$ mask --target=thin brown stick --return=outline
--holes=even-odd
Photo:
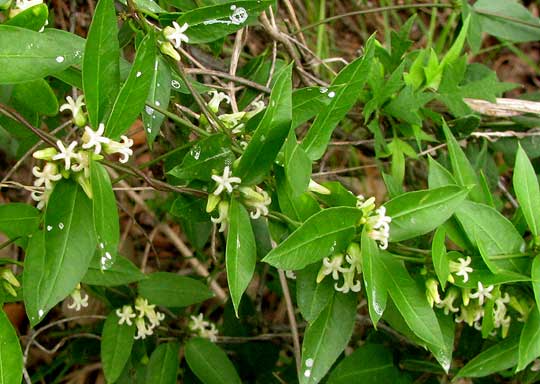
[[[281,287],[282,288],[287,310],[287,313],[291,329],[293,344],[295,358],[297,370],[297,373],[300,374],[301,366],[301,352],[297,324],[291,297],[286,277],[284,271],[280,269],[278,269],[279,278]]]

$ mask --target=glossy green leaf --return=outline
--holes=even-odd
[[[535,359],[540,356],[540,313],[537,308],[536,308],[529,312],[529,315],[521,333],[518,352],[518,360],[517,371],[523,370],[530,363]]]
[[[23,356],[17,334],[10,321],[4,312],[0,309],[0,383],[5,384],[19,384],[22,382],[23,364]]]
[[[26,310],[32,326],[41,321],[43,317],[51,308],[70,294],[85,275],[95,250],[97,242],[92,221],[92,206],[91,202],[81,188],[74,182],[69,179],[57,182],[48,202],[43,231],[34,233],[29,243],[24,264],[23,283],[24,299]]]
[[[89,30],[85,48],[82,70],[83,85],[86,106],[90,123],[96,130],[100,123],[104,123],[112,108],[115,99],[118,93],[120,84],[120,71],[119,67],[120,51],[118,37],[117,17],[115,11],[114,0],[100,0],[97,4],[94,16]]]
[[[121,375],[126,364],[129,359],[134,341],[135,331],[135,325],[119,324],[119,318],[113,310],[107,317],[104,324],[101,336],[101,359],[104,373],[108,382],[114,383]]]
[[[442,187],[448,185],[452,185],[457,184],[456,181],[451,173],[439,163],[430,156],[428,158],[429,165],[428,182],[429,188],[432,189]]]
[[[343,384],[358,383],[367,384],[396,383],[400,375],[399,371],[394,364],[392,353],[386,348],[381,345],[368,343],[361,346],[340,362],[332,372],[328,380],[328,384]]]
[[[481,239],[486,258],[492,259],[492,265],[499,269],[503,269],[515,272],[522,273],[525,266],[526,262],[523,258],[505,258],[499,256],[521,253],[524,242],[521,236],[512,223],[496,210],[489,206],[469,201],[464,201],[456,212],[456,216],[472,244],[477,246],[477,240]]]
[[[151,355],[146,370],[146,383],[159,384],[177,384],[177,374],[179,366],[179,351],[180,345],[175,342],[169,342],[158,346]]]
[[[183,158],[182,163],[171,169],[168,174],[183,180],[190,180],[195,179],[205,181],[212,181],[211,176],[215,174],[221,174],[225,166],[230,166],[235,158],[231,150],[231,141],[229,137],[223,134],[214,134],[197,142]]]
[[[327,195],[322,194],[318,194],[318,199],[322,201],[326,205],[330,207],[342,206],[355,207],[358,201],[357,197],[349,190],[343,186],[340,182],[334,181],[330,181],[322,183],[323,186],[328,189],[331,193]]]
[[[525,151],[519,145],[516,155],[516,159],[513,179],[513,183],[516,196],[528,225],[533,235],[540,236],[540,190],[537,177],[534,169]]]
[[[98,258],[95,262],[93,261],[84,277],[81,281],[85,284],[101,286],[116,286],[128,284],[146,279],[146,276],[128,259],[121,256],[117,256],[113,264],[104,269],[101,265],[101,255],[97,253]]]
[[[404,265],[390,254],[381,252],[380,257],[382,268],[386,276],[386,282],[390,296],[409,327],[418,337],[427,343],[439,348],[444,348],[444,342],[441,330],[433,309],[429,305],[426,299],[425,294],[416,284],[409,274]]]
[[[483,351],[466,364],[457,374],[455,378],[466,377],[483,377],[499,371],[505,370],[514,366],[518,363],[518,357],[519,337],[515,336],[506,339]]]
[[[279,167],[275,167],[275,173],[276,179],[278,200],[281,212],[296,221],[303,222],[313,215],[321,210],[318,202],[312,195],[306,192],[296,196],[292,186],[288,182],[284,173],[283,169]]]
[[[312,169],[312,163],[303,149],[297,142],[295,132],[291,130],[286,141],[284,148],[285,174],[286,174],[287,182],[291,187],[294,196],[297,196],[305,192],[310,182]]]
[[[43,79],[38,79],[32,81],[21,83],[14,85],[13,90],[12,97],[14,101],[28,109],[30,111],[40,114],[51,116],[57,115],[59,107],[57,98],[49,83]]]
[[[154,33],[149,33],[143,40],[138,47],[136,56],[126,81],[120,90],[117,96],[106,124],[105,136],[115,139],[125,133],[143,109],[148,95],[153,76],[156,53],[156,39]]]
[[[264,261],[278,268],[289,270],[294,270],[301,269],[308,265],[321,260],[325,257],[334,252],[339,252],[345,248],[355,234],[356,225],[362,216],[362,211],[356,208],[350,207],[336,207],[323,210],[312,216],[306,221],[284,241],[271,251],[263,260]]]
[[[292,118],[292,103],[291,99],[292,87],[292,66],[288,66],[278,75],[270,96],[269,104],[252,137],[235,171],[235,176],[241,177],[243,184],[249,185],[252,184],[257,184],[262,181],[267,174],[271,167],[289,132]]]
[[[317,276],[321,265],[316,263],[296,272],[296,295],[298,307],[305,320],[309,322],[315,320],[323,309],[325,308],[335,292],[334,287],[334,281],[329,277],[324,279],[319,283],[317,283]]]
[[[156,272],[147,276],[149,277],[139,283],[139,294],[153,304],[169,307],[182,307],[201,302],[213,297],[213,293],[203,283],[191,278],[167,272]]]
[[[458,185],[465,187],[472,187],[472,188],[469,194],[471,199],[477,202],[483,202],[478,180],[476,173],[471,164],[447,125],[443,121],[443,128],[447,143],[450,160],[452,167],[453,173]]]
[[[227,279],[231,297],[235,311],[238,317],[238,310],[242,296],[253,276],[256,262],[256,245],[249,215],[244,206],[235,199],[232,199],[229,210],[228,219],[228,230],[226,246],[226,259]]]
[[[120,236],[119,219],[115,196],[112,187],[111,181],[105,167],[98,162],[92,161],[90,168],[90,180],[93,194],[92,203],[93,221],[98,243],[98,251],[101,257],[103,268],[113,263],[116,257]]]
[[[6,25],[17,26],[35,31],[39,31],[44,27],[49,15],[48,6],[45,4],[37,4],[19,13],[14,17],[10,18],[3,23]]]
[[[185,344],[185,358],[190,368],[203,384],[240,384],[241,380],[237,373],[235,368],[223,350],[208,340],[203,338],[192,338]]]
[[[391,200],[385,204],[386,210],[386,214],[392,218],[390,225],[390,241],[393,242],[405,240],[427,233],[435,229],[451,217],[454,212],[466,198],[468,191],[460,187],[454,185],[428,190],[423,190],[405,193]]]
[[[189,26],[185,34],[189,37],[189,44],[195,44],[206,43],[214,41],[224,37],[246,26],[256,22],[260,12],[272,5],[275,4],[275,0],[264,0],[250,1],[240,0],[234,2],[235,8],[231,9],[230,3],[199,7],[190,11],[184,13],[176,20],[181,27],[186,22]]]
[[[0,232],[4,233],[8,238],[13,239],[17,237],[23,237],[33,233],[38,229],[40,213],[38,209],[30,205],[21,203],[9,203],[0,205]]]
[[[363,56],[353,61],[343,69],[333,81],[327,94],[332,100],[326,109],[319,113],[302,142],[302,146],[308,156],[312,160],[319,160],[325,152],[333,131],[337,125],[345,116],[357,101],[359,92],[361,91],[369,75],[371,68],[374,49],[374,39],[370,38],[366,44],[365,52]]]
[[[149,93],[147,99],[147,103],[163,108],[167,108],[168,107],[171,90],[171,71],[165,60],[158,55],[155,59],[151,83]],[[148,142],[151,148],[152,144],[158,135],[165,116],[152,108],[147,106],[142,114],[143,124]]]
[[[433,238],[432,245],[432,260],[435,271],[441,285],[444,288],[450,274],[449,267],[449,261],[447,257],[445,242],[446,238],[446,232],[444,227],[438,227],[436,231]]]
[[[72,65],[80,64],[85,40],[78,36],[64,31],[53,29],[46,29],[41,33],[18,27],[6,25],[0,25],[0,69],[0,84],[11,84],[35,80],[61,72]]]
[[[327,92],[322,92],[320,87],[309,87],[298,89],[293,91],[292,96],[293,113],[292,128],[295,129],[301,124],[312,118],[327,107],[333,99],[328,96]]]
[[[133,0],[133,2],[138,10],[140,10],[144,12],[150,12],[158,14],[160,13],[167,12],[159,6],[154,0]],[[122,4],[126,5],[128,4],[127,0],[119,0]]]
[[[537,309],[540,310],[540,255],[536,255],[533,260],[531,268],[531,274],[532,286],[534,294]]]
[[[386,276],[379,259],[379,248],[375,241],[368,236],[366,227],[363,228],[361,240],[362,271],[368,304],[370,317],[375,327],[382,316],[386,307],[388,292],[387,293]]]
[[[452,363],[452,356],[454,348],[455,322],[453,318],[444,314],[443,312],[438,311],[436,314],[437,318],[443,337],[443,345],[433,345],[428,343],[427,346],[445,372],[448,373]]]
[[[346,347],[352,334],[355,321],[357,300],[355,294],[343,294],[335,291],[333,296],[326,307],[313,322],[311,322],[305,332],[302,347],[302,357],[301,370],[299,380],[300,384],[315,384],[320,382]]]

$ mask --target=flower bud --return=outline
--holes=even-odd
[[[221,199],[220,195],[217,195],[217,196],[211,193],[212,194],[209,194],[206,207],[206,212],[209,213],[213,211],[219,203],[221,200]]]
[[[426,281],[425,286],[426,284],[426,296],[429,303],[432,308],[434,304],[435,303],[439,304],[441,301],[438,291],[438,283],[435,279],[431,278]]]
[[[90,181],[84,174],[84,172],[80,172],[75,175],[75,178],[77,182],[83,189],[89,199],[92,199],[93,197],[92,189]]]
[[[44,160],[48,161],[52,161],[52,157],[58,154],[57,149],[53,147],[50,147],[40,150],[34,152],[32,156],[36,159]]]
[[[310,179],[309,185],[308,186],[308,190],[312,192],[319,193],[317,194],[330,195],[331,193],[331,191],[327,188],[315,182],[314,180]]]
[[[6,291],[11,295],[14,297],[17,297],[17,293],[13,287],[12,285],[5,281],[1,283],[3,284],[2,285],[5,290]]]
[[[20,283],[19,282],[11,270],[7,268],[5,268],[0,271],[0,277],[6,281],[11,285],[16,287],[20,287]]]
[[[164,54],[172,58],[176,61],[180,61],[182,59],[181,58],[178,52],[170,42],[162,42],[160,46],[160,51]],[[172,29],[174,32],[174,29],[170,27],[165,27],[164,31],[164,35],[167,29]]]

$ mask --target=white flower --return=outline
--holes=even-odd
[[[221,201],[218,206],[219,216],[218,218],[211,217],[211,221],[216,224],[220,224],[219,232],[224,232],[227,226],[228,219],[228,215],[229,203],[226,201]]]
[[[248,197],[245,202],[247,206],[255,210],[250,212],[251,219],[258,219],[262,215],[267,216],[269,212],[268,207],[271,203],[271,199],[268,193],[257,186],[257,191],[253,191]]]
[[[490,293],[494,288],[494,286],[492,285],[485,287],[483,286],[481,282],[476,283],[478,284],[478,288],[476,293],[471,293],[470,296],[472,298],[477,298],[479,302],[480,305],[483,305],[485,298],[491,299],[492,297],[491,293]]]
[[[442,302],[441,301],[438,290],[438,283],[435,279],[431,278],[426,281],[425,286],[426,284],[426,296],[431,307],[433,307],[434,303],[438,304]]]
[[[292,270],[285,270],[285,276],[290,279],[295,280],[296,280],[296,273]]]
[[[211,176],[212,178],[218,185],[216,189],[213,194],[217,196],[220,195],[225,189],[229,193],[231,193],[233,189],[232,183],[240,184],[242,180],[238,177],[231,177],[230,166],[225,166],[222,176],[214,175]]]
[[[52,189],[54,180],[55,181],[62,179],[62,175],[58,173],[57,165],[53,163],[46,163],[42,171],[40,171],[39,167],[33,167],[32,172],[36,179],[34,182],[34,186],[38,187],[45,184],[45,189],[48,190]]]
[[[78,153],[79,156],[77,160],[78,163],[71,166],[71,170],[75,172],[80,172],[81,170],[84,171],[84,177],[88,179],[90,176],[90,157],[89,153],[85,151],[82,151]]]
[[[206,328],[204,329],[200,332],[200,336],[208,339],[213,342],[216,342],[217,340],[218,331],[215,326],[214,324],[210,324],[210,328]]]
[[[191,315],[190,317],[191,321],[189,323],[189,327],[192,331],[197,332],[204,331],[206,327],[207,327],[211,324],[207,321],[203,319],[203,313],[201,313],[197,316]]]
[[[326,195],[330,195],[331,193],[331,191],[327,188],[315,182],[314,180],[310,179],[310,181],[308,187],[308,191],[314,192],[320,194]]]
[[[353,267],[351,269],[344,272],[343,275],[344,280],[343,285],[339,288],[337,281],[334,285],[334,290],[344,293],[348,293],[349,291],[358,292],[361,290],[361,282],[357,279],[355,282],[356,273]]]
[[[88,302],[89,296],[85,293],[83,292],[84,296],[81,296],[81,290],[80,283],[75,290],[70,294],[71,297],[73,302],[72,303],[67,305],[68,308],[77,310],[78,312],[82,307],[86,307],[88,306]]]
[[[236,134],[241,133],[245,125],[242,122],[242,121],[246,114],[245,112],[236,112],[238,113],[224,114],[218,116],[218,117],[228,129],[232,129],[231,133]]]
[[[58,148],[59,148],[60,152],[52,157],[52,160],[64,160],[65,164],[65,170],[69,170],[71,166],[71,159],[78,160],[79,156],[74,150],[77,144],[77,141],[72,141],[67,148],[65,147],[62,141],[58,140],[56,143]]]
[[[209,109],[215,113],[217,113],[219,109],[221,102],[225,100],[229,105],[231,102],[231,100],[229,96],[222,92],[218,92],[218,91],[213,90],[209,92],[209,93],[213,95],[211,100],[209,101],[208,105]]]
[[[151,327],[147,327],[145,322],[143,318],[139,317],[135,320],[135,324],[137,328],[137,333],[134,338],[135,339],[145,339],[147,335],[148,336],[152,335],[153,333],[153,328]]]
[[[371,197],[367,200],[364,199],[366,198],[362,195],[358,195],[357,197],[357,201],[356,206],[363,211],[364,215],[368,215],[370,212],[374,210],[375,206],[375,197]]]
[[[372,197],[365,201],[363,196],[359,194],[358,198],[357,207],[363,211],[364,216],[361,221],[366,224],[368,236],[379,243],[379,248],[384,250],[388,247],[388,243],[390,227],[391,217],[386,216],[386,210],[384,206],[379,207],[373,215],[373,210],[375,206],[375,199]]]
[[[484,315],[484,311],[482,307],[478,305],[472,305],[467,307],[461,306],[461,310],[460,315],[455,318],[455,322],[459,323],[462,322],[466,322],[469,326],[473,326],[473,324],[481,319]]]
[[[334,280],[339,280],[339,273],[347,272],[348,269],[342,267],[343,259],[343,254],[335,254],[332,258],[326,257],[323,260],[322,265],[317,282],[320,282],[326,275],[331,275]]]
[[[85,150],[94,147],[94,154],[100,154],[101,150],[102,144],[108,144],[112,141],[108,138],[103,136],[104,131],[106,126],[102,123],[100,123],[97,130],[93,131],[89,126],[84,127],[85,132],[82,139],[83,143],[82,146]]]
[[[150,329],[152,329],[159,325],[164,318],[164,314],[154,310],[155,305],[150,305],[146,299],[138,297],[135,302],[135,308],[139,313],[138,317],[141,318],[145,316],[150,323]]]
[[[133,151],[129,148],[133,145],[133,140],[129,139],[127,136],[123,135],[121,137],[122,142],[119,142],[111,140],[110,139],[108,143],[104,143],[103,146],[105,153],[109,154],[113,154],[118,153],[121,155],[120,162],[125,164],[129,160],[129,156],[133,155]]]
[[[85,104],[83,100],[84,100],[84,95],[79,95],[75,101],[73,99],[71,96],[67,96],[66,99],[67,103],[62,104],[59,109],[61,113],[66,110],[70,110],[72,113],[74,122],[79,126],[85,125],[86,120],[82,108]]]
[[[40,210],[46,205],[50,196],[51,190],[49,189],[50,190],[46,190],[42,192],[38,191],[34,191],[31,193],[31,197],[34,201],[38,202],[37,207]]]
[[[264,102],[259,100],[260,101],[255,101],[249,106],[252,108],[251,111],[247,111],[245,116],[246,120],[248,120],[263,110],[266,106]]]
[[[169,27],[165,27],[163,32],[166,39],[173,42],[175,48],[179,48],[182,42],[189,42],[188,36],[184,32],[190,27],[186,22],[180,27],[176,21],[173,21],[173,28]]]
[[[119,318],[118,324],[121,325],[125,323],[131,327],[132,323],[131,319],[135,318],[136,314],[133,312],[133,308],[129,305],[124,305],[121,310],[120,308],[116,310],[116,313]]]
[[[457,298],[458,292],[455,288],[451,288],[446,295],[445,298],[435,305],[439,308],[443,308],[445,315],[447,315],[451,312],[454,313],[459,311],[459,308],[455,307],[454,307],[453,303],[456,298]]]
[[[469,266],[471,262],[471,257],[469,256],[468,255],[466,259],[460,258],[458,258],[458,262],[450,261],[449,264],[449,269],[451,273],[456,273],[457,276],[463,276],[463,282],[467,282],[469,277],[468,278],[468,274],[473,272],[473,268]]]

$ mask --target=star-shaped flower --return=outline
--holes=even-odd
[[[72,141],[67,148],[65,147],[62,141],[58,140],[56,143],[60,151],[61,152],[52,157],[52,160],[64,160],[65,164],[65,170],[69,170],[71,166],[71,160],[73,159],[77,160],[79,156],[74,150],[77,144],[77,141]]]
[[[471,298],[476,298],[479,300],[479,304],[483,306],[485,298],[491,299],[492,297],[491,292],[494,288],[493,284],[486,287],[485,288],[481,282],[478,282],[478,287],[477,292],[469,294]]]
[[[118,324],[121,325],[125,323],[131,327],[132,323],[131,319],[135,318],[136,314],[133,312],[133,308],[129,305],[124,305],[121,310],[120,308],[116,310],[116,313],[119,318]]]
[[[173,21],[173,28],[170,27],[166,27],[163,32],[167,40],[173,42],[175,48],[179,48],[182,42],[189,42],[189,37],[184,33],[189,27],[188,23],[184,23],[181,27],[176,21]]]
[[[94,154],[100,154],[101,150],[102,144],[107,144],[112,141],[108,138],[103,136],[105,128],[104,124],[100,123],[97,130],[93,131],[89,126],[84,127],[85,132],[82,139],[83,143],[82,147],[85,149],[89,149],[94,147]]]
[[[468,255],[466,259],[462,258],[458,258],[458,262],[450,261],[449,264],[449,268],[450,272],[454,273],[458,276],[462,276],[464,282],[468,282],[468,274],[473,272],[473,268],[469,266],[471,262],[471,257],[469,256]]]
[[[225,166],[222,176],[212,175],[211,177],[218,185],[216,189],[213,194],[217,196],[221,194],[225,189],[229,193],[231,193],[233,189],[233,183],[240,184],[242,180],[238,177],[231,177],[230,166]]]
[[[88,301],[89,297],[84,291],[82,296],[81,293],[80,283],[75,290],[71,293],[72,303],[67,305],[68,308],[77,310],[78,312],[83,307],[87,307],[88,305]]]
[[[59,173],[56,164],[52,163],[46,163],[42,171],[40,171],[39,167],[33,167],[32,172],[36,179],[34,182],[34,186],[38,187],[44,185],[47,190],[52,189],[53,183],[54,181],[58,181],[63,177]]]
[[[79,126],[83,126],[86,121],[82,108],[85,104],[83,100],[84,100],[84,95],[79,95],[75,101],[71,96],[67,96],[66,99],[67,103],[62,104],[59,109],[60,113],[66,110],[70,110],[72,113],[74,122]]]

